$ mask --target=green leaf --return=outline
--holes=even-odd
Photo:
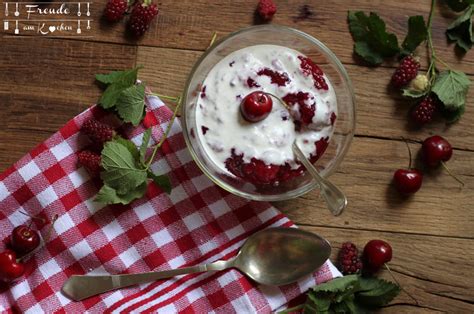
[[[372,49],[370,47],[367,42],[363,41],[358,41],[360,42],[355,42],[354,47],[354,52],[367,62],[371,64],[372,65],[378,65],[382,63],[383,61],[383,57],[378,53]]]
[[[111,140],[113,141],[106,142],[102,151],[102,160],[101,164],[104,169],[101,173],[101,177],[105,184],[117,191],[117,194],[123,195],[128,193],[146,181],[147,177],[146,170],[141,168],[141,165],[137,164],[137,160],[129,150],[130,149],[116,140]]]
[[[360,11],[356,12],[352,11],[348,11],[348,21],[350,31],[355,42],[354,49],[355,53],[371,64],[374,65],[380,64],[384,58],[392,57],[400,52],[397,37],[393,34],[387,32],[385,23],[376,13],[371,12],[369,16]]]
[[[356,302],[364,306],[369,307],[378,307],[386,305],[390,302],[399,294],[400,290],[399,286],[393,283],[380,279],[373,277],[359,277],[359,287],[358,292],[355,293],[355,298]]]
[[[423,91],[416,90],[412,89],[403,89],[403,96],[413,98],[419,98],[424,96],[427,94],[427,90]]]
[[[109,109],[115,106],[117,101],[119,98],[121,94],[127,87],[127,86],[120,84],[111,84],[113,85],[109,85],[103,93],[99,101],[99,105],[105,109]]]
[[[127,149],[132,155],[135,161],[139,159],[139,151],[137,147],[131,140],[125,139],[121,137],[117,136],[117,137],[113,139],[118,143],[126,147]]]
[[[463,105],[455,110],[450,110],[446,109],[442,110],[442,114],[445,119],[446,119],[447,123],[454,123],[458,121],[464,113],[465,111],[465,106],[463,103]]]
[[[116,103],[116,108],[120,117],[121,117],[123,121],[132,123],[135,127],[139,124],[143,118],[144,114],[145,102],[145,86],[141,84],[139,85],[133,85],[129,87],[122,91]]]
[[[110,204],[124,204],[124,205],[128,204],[134,200],[141,198],[145,194],[147,186],[147,182],[145,182],[140,185],[134,189],[122,195],[118,194],[116,190],[104,184],[104,185],[98,193],[95,199],[96,202],[98,202],[109,205]]]
[[[332,293],[345,291],[348,289],[352,289],[358,285],[358,277],[360,276],[354,275],[346,275],[348,276],[340,277],[336,278],[325,283],[312,287],[312,291],[317,292],[334,292]]]
[[[96,80],[104,84],[113,84],[118,83],[124,86],[130,86],[136,83],[137,79],[138,71],[141,67],[135,67],[137,68],[121,71],[114,71],[107,74],[96,74]]]
[[[417,15],[419,16],[411,16],[408,21],[408,32],[402,44],[402,47],[404,51],[404,54],[409,54],[413,52],[419,45],[427,39],[428,32],[423,16]]]
[[[145,157],[148,146],[151,136],[152,129],[150,128],[149,128],[144,132],[143,136],[142,141],[139,152],[140,154],[140,160],[143,164],[145,161]]]
[[[452,23],[448,27],[446,31],[447,37],[452,41],[456,42],[456,45],[463,49],[466,53],[470,49],[471,49],[474,42],[473,27],[472,21],[472,17],[474,13],[474,5],[472,5],[460,16]]]
[[[446,109],[451,110],[456,110],[461,107],[465,104],[465,99],[469,88],[470,82],[469,78],[462,72],[458,71],[448,70],[442,72],[438,75],[434,84],[432,90],[438,97],[444,105]]]
[[[445,0],[446,4],[448,5],[451,10],[458,12],[465,10],[468,6],[474,4],[474,0]]]
[[[149,171],[148,172],[148,177],[152,179],[155,184],[162,189],[165,193],[170,194],[172,189],[171,182],[168,176],[164,175],[155,175],[153,172]]]

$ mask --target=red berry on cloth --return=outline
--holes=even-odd
[[[421,187],[423,178],[423,174],[419,170],[415,169],[398,169],[394,174],[393,178],[395,186],[399,193],[404,194],[412,194],[417,192]]]
[[[0,254],[0,280],[6,282],[10,282],[20,277],[24,274],[25,270],[24,265],[21,263],[17,262],[15,252],[7,249]]]
[[[355,274],[360,272],[362,268],[362,262],[359,256],[359,252],[357,248],[354,243],[348,242],[342,243],[342,247],[339,252],[338,261],[340,270],[344,275]]]
[[[272,109],[273,103],[271,97],[267,94],[261,91],[257,91],[249,94],[245,97],[241,103],[240,110],[241,108],[241,113],[245,120],[252,122],[256,122],[260,121],[264,119],[268,116]]]
[[[393,87],[400,88],[406,85],[417,76],[420,65],[418,61],[411,55],[404,58],[400,63],[400,64],[394,73],[391,80]]]
[[[148,29],[153,19],[158,15],[159,11],[156,4],[150,4],[139,1],[134,5],[128,25],[128,28],[133,36],[138,38],[142,36]]]
[[[115,22],[121,20],[124,16],[127,10],[128,6],[128,1],[126,0],[109,0],[106,5],[106,7],[104,11],[104,15],[107,20],[111,22]]]
[[[272,19],[277,10],[277,8],[273,0],[260,0],[257,7],[257,11],[259,15],[264,21],[268,21]]]
[[[100,173],[101,165],[101,155],[97,154],[97,153],[85,150],[86,151],[81,151],[78,155],[78,159],[79,163],[85,167],[93,176],[97,175]]]
[[[363,253],[364,262],[364,266],[369,272],[374,273],[381,269],[384,265],[384,264],[389,262],[392,258],[392,249],[390,245],[386,242],[382,240],[371,240],[365,245]]]
[[[432,121],[435,113],[436,107],[436,103],[435,98],[434,98],[430,96],[426,96],[419,104],[415,105],[412,111],[411,116],[413,120],[416,124],[420,126],[430,122]]]
[[[18,253],[23,254],[29,253],[39,246],[40,242],[40,237],[36,230],[32,230],[29,226],[21,225],[14,228],[10,239],[12,248]]]
[[[102,144],[106,142],[111,140],[115,135],[115,131],[109,126],[96,120],[92,119],[85,122],[82,126],[81,131],[88,135],[88,136],[94,143],[98,143]]]

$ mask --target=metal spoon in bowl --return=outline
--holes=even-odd
[[[66,281],[62,288],[63,294],[75,301],[79,301],[101,293],[130,286],[186,274],[210,271],[218,271],[230,268],[236,268],[260,284],[278,286],[294,282],[318,269],[330,257],[331,247],[327,240],[313,233],[293,228],[285,228],[279,227],[266,229],[254,234],[247,239],[241,248],[236,257],[226,261],[222,260],[207,264],[172,270],[133,274],[96,276],[88,275],[74,275]]]
[[[306,157],[298,146],[295,141],[292,146],[294,152],[297,157],[316,181],[319,186],[321,194],[325,200],[329,209],[334,216],[340,215],[347,206],[347,199],[344,193],[336,186],[328,180],[322,177],[317,170]]]

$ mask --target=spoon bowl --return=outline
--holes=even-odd
[[[278,286],[292,283],[313,272],[318,268],[329,258],[331,251],[331,247],[328,241],[317,235],[309,232],[294,228],[270,228],[257,233],[248,239],[242,247],[233,264],[235,267],[255,281],[262,284]]]

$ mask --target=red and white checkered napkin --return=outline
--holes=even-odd
[[[314,284],[328,280],[340,274],[329,261],[315,274],[298,283],[279,288],[258,286],[236,270],[188,275],[112,292],[80,302],[72,302],[61,294],[60,289],[67,278],[74,274],[135,273],[154,270],[162,270],[205,263],[233,257],[247,237],[259,230],[273,226],[293,226],[292,222],[267,203],[250,202],[230,194],[214,185],[196,166],[186,148],[179,123],[175,123],[169,137],[152,167],[157,174],[169,173],[174,188],[169,196],[151,184],[145,197],[127,206],[103,206],[93,201],[101,183],[91,179],[86,171],[77,165],[76,153],[88,145],[88,139],[78,132],[81,124],[92,117],[115,124],[113,117],[94,106],[70,121],[50,138],[38,146],[0,176],[0,239],[6,239],[15,226],[30,220],[19,211],[50,217],[57,213],[60,217],[55,224],[53,236],[44,248],[28,261],[26,275],[18,281],[2,288],[0,298],[0,311],[41,312],[85,312],[156,311],[165,313],[174,312],[269,312],[279,308],[301,294]],[[159,140],[171,117],[171,111],[157,98],[150,98],[144,126],[153,128],[153,141]],[[144,128],[121,130],[136,143],[140,144]],[[41,227],[43,235],[48,227]]]

